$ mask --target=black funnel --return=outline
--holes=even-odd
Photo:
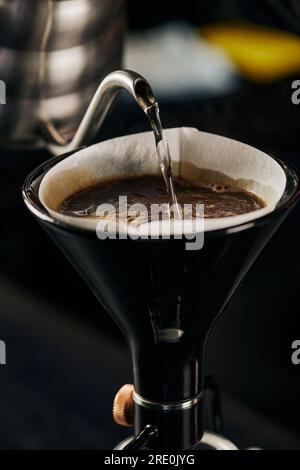
[[[276,208],[262,217],[236,226],[206,232],[203,249],[194,251],[186,249],[186,239],[113,239],[99,240],[95,232],[54,219],[41,203],[39,197],[40,183],[52,167],[69,155],[51,160],[34,171],[26,180],[23,191],[24,200],[28,208],[82,276],[95,294],[120,327],[129,345],[133,364],[135,413],[134,422],[136,435],[148,424],[157,427],[157,435],[148,446],[153,449],[187,449],[192,447],[200,440],[203,433],[202,415],[205,348],[212,326],[244,276],[268,240],[286,216],[299,195],[299,179],[295,170],[278,161],[286,176],[286,188]]]

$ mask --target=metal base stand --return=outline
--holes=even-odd
[[[194,447],[189,450],[239,450],[231,441],[224,437],[220,435],[210,432],[205,432],[200,442]],[[123,450],[131,441],[134,437],[130,437],[120,442],[120,443],[116,446],[114,450]]]

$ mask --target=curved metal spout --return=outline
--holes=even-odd
[[[134,71],[126,70],[119,70],[111,73],[101,82],[73,138],[70,142],[65,144],[49,143],[48,147],[54,155],[70,152],[84,145],[90,144],[95,137],[110,109],[114,100],[119,92],[123,89],[128,91],[145,113],[152,107],[158,107],[156,98],[148,82],[140,75]]]

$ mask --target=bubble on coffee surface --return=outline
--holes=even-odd
[[[212,183],[207,185],[209,187],[214,191],[220,193],[221,193],[225,192],[229,190],[229,186],[227,186],[219,183],[213,184]]]
[[[124,179],[118,179],[102,182],[95,186],[87,188],[65,199],[57,210],[64,215],[77,217],[104,218],[125,220],[134,227],[144,223],[169,217],[174,218],[174,211],[170,213],[169,199],[162,176],[151,175],[146,175]],[[204,205],[204,219],[230,217],[248,213],[261,209],[266,205],[263,200],[253,193],[236,186],[214,182],[189,181],[178,177],[174,181],[178,203],[181,208],[185,218],[195,218],[201,216],[197,211],[199,203]],[[158,206],[164,209],[159,212],[153,210]],[[120,204],[120,196],[127,199]]]

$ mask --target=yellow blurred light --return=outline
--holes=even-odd
[[[206,26],[201,29],[201,35],[205,38],[212,44],[223,49],[231,58],[241,72],[247,77],[252,80],[262,82],[272,81],[276,79],[296,73],[300,70],[300,38],[292,33],[271,28],[254,25],[248,23],[244,24],[238,23],[219,23]]]

